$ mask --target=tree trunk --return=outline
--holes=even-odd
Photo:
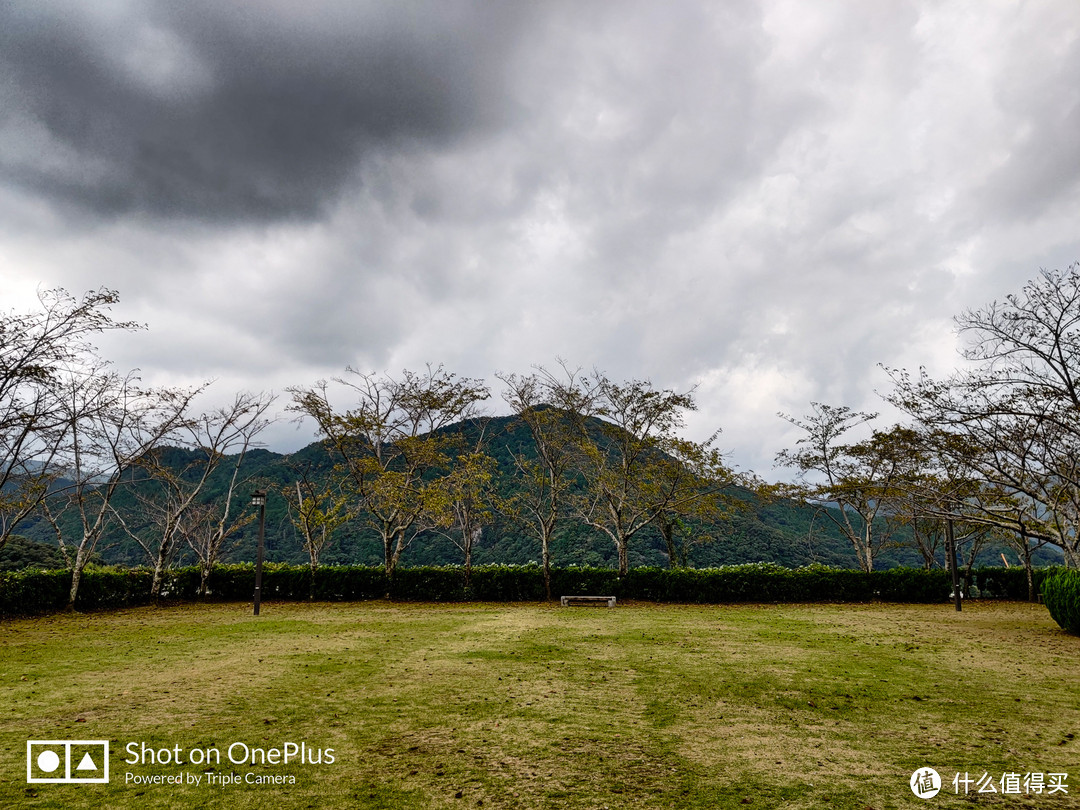
[[[1030,549],[1025,542],[1024,557],[1024,563],[1026,574],[1028,593],[1027,601],[1032,602],[1037,601],[1033,579],[1033,568]]]
[[[394,534],[384,534],[383,538],[384,550],[384,565],[386,573],[388,577],[392,575],[394,566],[393,544]]]
[[[159,554],[155,563],[150,594],[152,601],[156,603],[159,600],[163,577],[164,567],[164,561],[161,554]]]
[[[542,538],[542,560],[545,590],[545,596],[548,601],[552,601],[550,559],[549,538],[546,533]]]
[[[72,581],[69,593],[69,598],[66,610],[69,612],[73,612],[82,572],[82,567],[79,563],[79,558],[82,555],[77,555],[76,564],[73,570]]]
[[[310,570],[309,593],[309,601],[314,601],[315,581],[316,573],[319,563],[319,553],[317,549],[312,546],[310,552]]]
[[[674,524],[667,521],[660,521],[660,529],[668,550],[669,562],[669,568],[673,569],[680,566],[678,560],[678,553],[675,546],[674,539]]]
[[[200,583],[198,593],[199,599],[203,599],[206,597],[208,588],[208,581],[212,566],[207,564],[200,565]]]
[[[872,573],[873,569],[873,550],[872,545],[873,541],[872,532],[872,520],[867,520],[863,543],[862,553],[863,557],[862,563],[865,573]]]
[[[401,550],[402,541],[400,533],[396,532],[384,537],[384,542],[386,557],[386,561],[385,566],[387,578],[387,593],[384,595],[387,600],[391,599],[393,587],[393,577]]]
[[[855,550],[858,563],[862,571],[866,573],[871,573],[873,569],[873,559],[869,552],[868,548],[860,542],[852,542]]]
[[[628,541],[624,538],[617,542],[618,556],[619,576],[625,576],[628,572]]]

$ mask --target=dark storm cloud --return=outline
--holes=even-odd
[[[39,194],[105,214],[141,213],[202,219],[312,217],[352,178],[358,159],[383,146],[413,143],[440,147],[497,123],[501,114],[503,58],[528,16],[524,4],[446,2],[416,3],[235,3],[205,2],[120,4],[46,3],[34,1],[0,4],[0,103],[0,178]]]

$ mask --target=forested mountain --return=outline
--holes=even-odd
[[[686,563],[695,568],[754,562],[770,562],[795,567],[816,562],[838,567],[859,567],[853,549],[817,508],[783,499],[763,499],[748,489],[732,487],[733,506],[727,519],[708,526],[688,526],[681,541]],[[299,564],[307,561],[301,538],[292,523],[284,494],[302,474],[313,480],[325,480],[332,473],[334,462],[322,443],[316,442],[288,456],[260,449],[247,452],[239,471],[245,482],[237,508],[251,513],[249,493],[258,488],[269,492],[266,510],[266,559]],[[461,433],[464,446],[474,447],[480,440],[498,465],[497,487],[505,497],[518,485],[513,455],[536,456],[530,431],[520,417],[487,417],[453,425],[445,430]],[[485,528],[473,554],[473,563],[527,564],[541,559],[536,539],[511,520],[497,515]],[[574,565],[615,567],[617,553],[611,541],[602,533],[568,519],[556,534],[552,546],[552,566]],[[352,563],[379,565],[384,552],[377,538],[353,521],[339,527],[321,559],[321,564]],[[461,564],[462,552],[448,539],[432,531],[419,536],[401,558],[404,565]],[[97,548],[106,562],[130,565],[147,564],[147,555],[117,520]],[[670,566],[666,543],[657,531],[650,529],[635,537],[630,549],[631,566]],[[149,487],[132,471],[132,484],[115,496],[114,507],[132,533],[156,531],[153,525],[139,518],[138,492]],[[253,561],[258,527],[251,521],[233,534],[221,557],[222,562]],[[880,568],[923,565],[922,558],[912,547],[900,545],[882,552],[875,565]],[[223,497],[229,483],[232,464],[220,464],[200,498],[208,503]],[[56,546],[55,532],[45,519],[38,519],[23,527],[25,537]],[[191,451],[167,447],[163,456],[176,471],[186,470],[198,456]],[[980,564],[1001,565],[1000,547],[982,552]],[[71,515],[60,520],[66,534],[79,531]],[[1042,553],[1040,563],[1060,561],[1054,550]],[[176,562],[192,562],[191,551],[181,548]]]

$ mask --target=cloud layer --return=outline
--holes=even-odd
[[[281,388],[338,373],[345,365],[392,371],[436,361],[471,377],[553,363],[554,358],[683,389],[696,384],[701,408],[689,427],[702,438],[719,426],[736,462],[770,476],[771,457],[795,438],[776,412],[804,413],[812,399],[878,411],[874,390],[888,386],[877,365],[949,367],[956,359],[950,316],[1015,291],[1041,267],[1063,267],[1080,257],[1080,8],[1068,0],[1029,3],[654,2],[493,4],[488,2],[248,4],[122,0],[92,4],[14,1],[0,11],[0,276],[10,306],[21,306],[36,285],[119,288],[126,316],[148,321],[150,332],[108,344],[110,355],[161,382],[217,378],[223,400],[238,388]],[[282,448],[308,440],[284,430],[274,439]]]

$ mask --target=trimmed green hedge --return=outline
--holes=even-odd
[[[816,565],[795,569],[764,563],[708,569],[636,568],[622,578],[614,570],[572,567],[552,570],[553,595],[613,595],[622,599],[699,604],[746,602],[864,602],[873,600],[929,603],[947,601],[951,588],[946,571],[898,568],[869,573]],[[357,566],[329,566],[318,569],[313,584],[310,568],[269,562],[264,566],[262,598],[267,601],[354,601],[386,597],[406,601],[444,602],[477,601],[536,601],[544,599],[543,573],[539,565],[474,567],[468,587],[460,566],[401,568],[389,579],[381,567]],[[0,615],[25,615],[65,609],[70,581],[70,571],[25,571],[0,574]],[[89,567],[83,572],[76,610],[112,609],[150,603],[151,572],[144,569]],[[216,601],[250,601],[254,588],[254,567],[251,563],[215,567],[208,581],[209,599]],[[1021,569],[982,569],[975,574],[982,595],[1012,598],[1026,598],[1026,582]],[[195,567],[168,571],[161,593],[165,601],[195,601],[200,575]],[[1039,569],[1036,582],[1040,584],[1049,570]]]
[[[1027,574],[1024,568],[1015,566],[1010,568],[1001,567],[976,569],[973,573],[973,580],[981,595],[987,597],[1020,600],[1026,600],[1028,596]],[[1045,578],[1059,569],[1054,567],[1033,569],[1033,583],[1036,594],[1040,592]]]
[[[1051,616],[1066,632],[1080,636],[1080,571],[1059,569],[1043,580],[1042,587],[1043,600]]]

